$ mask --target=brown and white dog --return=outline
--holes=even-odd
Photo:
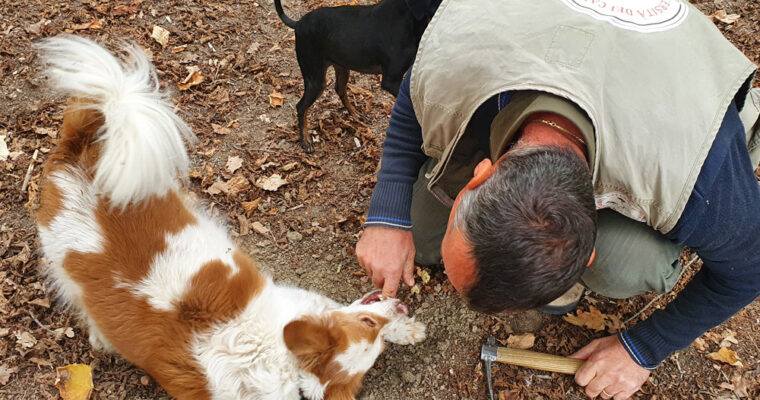
[[[395,299],[382,300],[375,292],[345,307],[320,294],[274,283],[256,267],[254,261],[237,249],[223,226],[194,207],[179,187],[178,178],[185,177],[189,162],[182,138],[193,139],[192,130],[174,113],[168,95],[160,91],[154,68],[139,47],[125,44],[123,60],[91,41],[70,35],[42,41],[38,46],[53,87],[70,96],[58,142],[45,165],[41,205],[37,217],[47,273],[60,298],[84,318],[93,347],[117,352],[149,373],[171,395],[179,399],[299,399],[300,394],[309,399],[353,399],[364,375],[384,348],[384,341],[408,345],[424,339],[425,326],[409,317],[407,307]]]

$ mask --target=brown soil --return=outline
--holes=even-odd
[[[348,303],[372,287],[357,264],[353,251],[369,201],[393,98],[381,90],[378,76],[352,74],[351,99],[366,120],[350,119],[333,91],[331,82],[308,116],[319,140],[315,153],[306,156],[295,142],[294,108],[303,88],[295,57],[293,32],[279,22],[270,0],[243,0],[217,3],[192,0],[45,1],[5,0],[0,5],[0,128],[12,153],[8,161],[0,161],[0,338],[0,399],[57,399],[54,367],[83,362],[94,367],[95,399],[148,399],[168,397],[153,381],[119,357],[92,351],[86,333],[73,317],[54,302],[38,272],[39,246],[32,215],[38,204],[40,169],[60,124],[63,99],[50,97],[39,76],[32,44],[36,39],[73,31],[115,47],[119,39],[133,40],[151,52],[163,84],[175,89],[176,108],[201,139],[192,152],[194,170],[190,189],[205,199],[211,212],[226,221],[242,248],[250,252],[277,279],[321,292]],[[494,316],[480,315],[467,310],[439,270],[427,270],[433,278],[414,296],[406,287],[401,293],[419,319],[428,324],[429,339],[415,347],[389,346],[365,380],[360,399],[486,399],[484,374],[479,361],[479,347],[490,334],[503,341],[512,333],[533,332],[536,338],[535,350],[566,355],[606,332],[597,333],[536,312]],[[706,350],[689,347],[667,360],[651,377],[637,398],[678,399],[737,398],[743,392],[726,387],[744,380],[748,399],[760,397],[760,305],[757,301],[705,337]],[[571,377],[499,365],[494,368],[496,389],[504,399],[584,399]],[[694,1],[707,15],[721,9],[742,15],[733,24],[715,23],[751,60],[760,61],[760,3],[753,0]],[[647,294],[624,302],[587,295],[580,309],[594,305],[603,312],[627,320],[655,297]],[[212,183],[238,176],[254,181],[277,172],[291,183],[272,193],[255,186],[233,188],[229,194],[209,192]],[[716,351],[728,328],[734,331],[738,343],[731,346],[747,368],[742,369],[708,360],[705,353]],[[187,91],[176,91],[176,83],[185,78],[188,66],[197,66],[205,80]],[[286,10],[293,18],[324,4],[319,0],[288,1]],[[149,37],[154,24],[172,32],[165,49]],[[242,168],[232,174],[224,170],[229,156],[243,159]],[[269,94],[275,91],[285,94],[284,104],[276,109],[270,105]],[[672,295],[656,300],[643,316],[666,303]],[[263,236],[251,228],[256,221],[271,230]],[[27,190],[20,190],[30,164],[33,168]],[[246,214],[243,202],[261,201]]]

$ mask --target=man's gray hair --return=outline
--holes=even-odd
[[[477,280],[465,293],[472,308],[488,312],[497,312],[505,310],[521,310],[545,305],[563,293],[578,281],[593,250],[596,233],[596,216],[590,172],[585,162],[572,150],[554,146],[516,148],[503,158],[490,178],[462,196],[453,221],[471,247],[470,256],[475,260]]]

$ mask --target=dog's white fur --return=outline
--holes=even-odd
[[[83,302],[83,288],[66,271],[64,260],[69,253],[103,253],[104,237],[95,213],[99,200],[107,198],[114,209],[145,206],[144,201],[178,190],[177,176],[184,177],[189,165],[182,138],[193,139],[191,129],[174,114],[168,96],[160,91],[154,69],[142,51],[135,46],[126,46],[127,60],[122,62],[97,44],[82,38],[67,36],[45,40],[39,45],[53,87],[67,95],[88,100],[104,117],[104,124],[97,135],[101,145],[101,152],[94,171],[88,171],[78,164],[55,170],[46,179],[61,191],[62,207],[49,224],[39,224],[43,252],[48,262],[47,271],[60,299],[83,314],[94,346],[116,351],[98,328],[97,316],[90,315]],[[407,344],[424,340],[424,326],[400,311],[397,300],[343,306],[318,293],[276,284],[267,276],[263,288],[236,317],[214,324],[210,329],[196,333],[192,342],[192,356],[200,365],[213,399],[299,399],[299,390],[309,399],[323,399],[328,382],[299,368],[299,361],[284,343],[283,330],[287,324],[305,316],[329,317],[335,311],[343,313],[371,313],[388,319],[374,342],[359,341],[334,358],[347,374],[362,374],[371,367],[383,348],[383,340]],[[231,268],[231,275],[238,272],[232,256],[236,247],[219,222],[209,218],[185,199],[185,204],[197,221],[177,233],[164,236],[168,246],[153,259],[147,275],[137,282],[129,282],[118,276],[104,276],[103,283],[113,282],[114,287],[128,289],[135,298],[144,298],[154,310],[174,311],[178,302],[190,287],[190,281],[206,262],[220,260]]]

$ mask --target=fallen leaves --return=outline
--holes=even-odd
[[[729,14],[723,9],[721,9],[712,14],[711,17],[726,24],[731,24],[738,20],[742,16],[739,14]]]
[[[232,157],[228,157],[228,159],[226,163],[226,170],[231,174],[232,174],[242,166],[243,162],[242,158],[238,157],[239,156],[236,156]]]
[[[576,315],[570,314],[563,317],[564,320],[574,325],[586,327],[597,331],[601,331],[607,329],[611,331],[617,331],[621,329],[623,324],[618,316],[603,314],[593,306],[589,306],[589,311],[587,312],[579,310]]]
[[[88,23],[76,24],[71,27],[72,31],[89,30],[99,30],[103,28],[103,20],[99,19],[94,19],[94,20]]]
[[[241,203],[241,204],[245,212],[247,217],[249,217],[252,215],[253,211],[257,209],[262,200],[261,198],[258,198],[252,201],[244,202]]]
[[[33,347],[37,343],[37,339],[32,335],[28,332],[15,332],[16,339],[16,343],[20,345],[23,348],[28,349]]]
[[[6,136],[2,135],[0,135],[0,161],[4,161],[7,160],[10,153],[5,140]]]
[[[233,196],[237,194],[250,188],[251,186],[247,178],[238,175],[233,177],[227,181],[217,181],[204,191],[212,195],[216,195],[222,193]]]
[[[58,389],[63,400],[85,400],[89,399],[91,392],[93,388],[92,373],[91,367],[83,364],[73,364],[62,367],[56,369],[57,375],[55,385]]]
[[[744,368],[744,366],[739,358],[734,351],[725,347],[721,347],[719,351],[711,353],[709,353],[706,357],[712,360],[717,361],[742,368]]]
[[[270,230],[258,221],[256,221],[251,224],[251,228],[256,232],[262,235],[267,235],[270,231]]]
[[[283,104],[285,97],[285,95],[275,90],[269,95],[269,99],[270,105],[273,108],[281,107]]]
[[[284,179],[278,174],[274,174],[269,177],[261,177],[256,180],[256,186],[257,186],[266,191],[277,191],[280,187],[289,183],[288,181]]]
[[[19,369],[16,367],[10,367],[10,369],[7,365],[3,364],[0,364],[0,386],[3,386],[7,384],[12,374],[16,373]]]
[[[749,397],[749,390],[751,385],[751,381],[740,374],[734,374],[731,378],[731,383],[725,382],[721,383],[719,387],[725,389],[732,391],[736,396],[740,398],[744,398]]]
[[[170,32],[164,28],[155,24],[152,31],[151,38],[161,45],[162,48],[165,48],[168,43]]]
[[[178,85],[179,90],[182,91],[188,90],[191,87],[199,84],[204,81],[204,76],[200,72],[199,68],[195,66],[190,66],[192,67],[187,67],[188,74]]]
[[[535,342],[535,335],[531,333],[527,333],[523,334],[514,334],[509,336],[507,340],[507,347],[517,349],[521,349],[523,350],[532,348]]]

